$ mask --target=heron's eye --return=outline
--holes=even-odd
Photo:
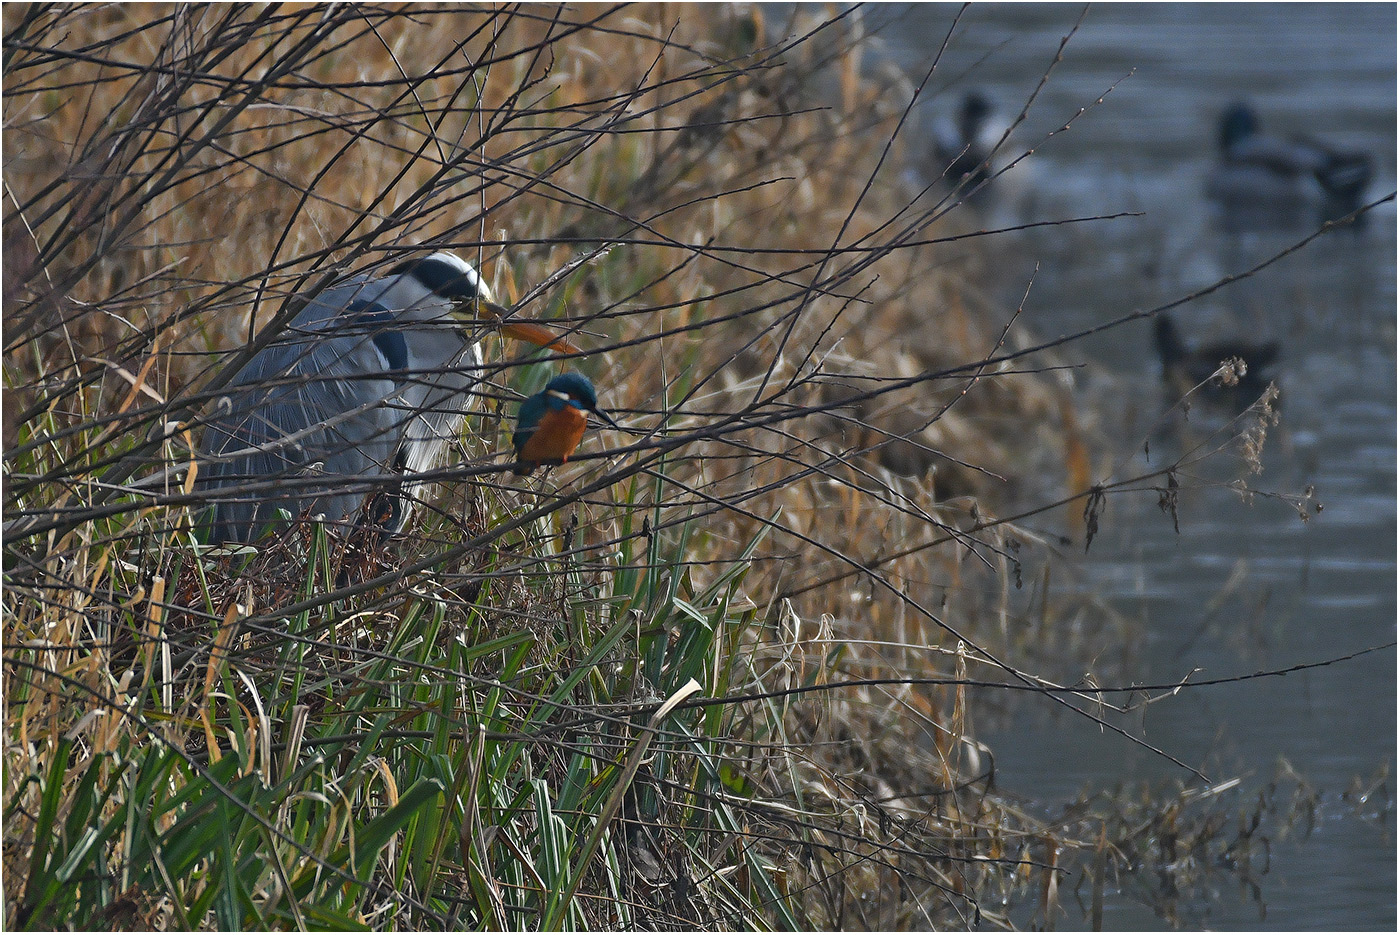
[[[451,309],[453,316],[462,320],[473,320],[481,317],[481,311],[478,302],[472,298],[463,298],[454,303]]]

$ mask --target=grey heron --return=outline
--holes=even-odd
[[[539,325],[508,320],[473,266],[452,253],[440,252],[398,264],[382,277],[356,276],[316,294],[290,321],[283,335],[250,359],[215,403],[201,445],[202,467],[198,480],[214,507],[209,542],[253,543],[283,509],[295,518],[305,513],[348,528],[365,525],[391,532],[402,528],[419,483],[404,478],[437,467],[462,425],[483,364],[479,338],[494,319],[507,336],[568,351],[577,350]]]

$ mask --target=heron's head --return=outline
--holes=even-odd
[[[392,275],[407,276],[435,295],[451,303],[453,314],[465,319],[477,321],[485,320],[497,323],[503,333],[510,337],[540,346],[576,354],[579,349],[538,324],[517,318],[508,319],[509,310],[497,303],[491,291],[478,272],[471,264],[450,252],[440,251],[427,256],[400,263],[391,270]]]
[[[427,256],[406,261],[391,268],[391,275],[409,277],[434,295],[451,303],[455,314],[471,318],[500,318],[506,311],[495,302],[490,290],[477,271],[471,264],[450,252],[440,251]]]

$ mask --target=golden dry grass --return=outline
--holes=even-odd
[[[1032,633],[1013,603],[1013,548],[1036,548],[1036,535],[992,522],[997,514],[1085,488],[1089,454],[1061,383],[1018,362],[978,363],[1031,342],[966,282],[979,273],[977,240],[944,245],[933,196],[917,202],[901,170],[914,154],[897,128],[914,89],[878,68],[864,70],[858,16],[823,26],[807,15],[785,24],[744,5],[412,9],[411,15],[368,14],[321,38],[315,9],[259,8],[266,21],[199,62],[177,58],[235,14],[222,7],[98,6],[47,13],[6,5],[7,36],[63,16],[42,35],[101,54],[45,65],[40,50],[7,78],[5,150],[6,449],[104,417],[115,420],[100,442],[147,431],[160,414],[115,418],[198,390],[220,365],[211,353],[235,348],[276,315],[284,297],[333,271],[361,270],[433,244],[473,257],[508,303],[581,256],[587,262],[521,311],[579,326],[590,353],[579,362],[635,434],[601,433],[591,449],[639,447],[553,475],[551,487],[585,483],[672,443],[655,508],[656,532],[698,522],[687,558],[696,588],[765,530],[743,588],[766,625],[749,636],[755,682],[778,687],[849,678],[996,676],[972,644],[1003,654]],[[998,829],[997,806],[964,781],[978,774],[965,697],[951,690],[910,684],[861,688],[783,708],[784,742],[803,746],[750,763],[761,786],[800,791],[805,807],[846,817],[874,856],[878,810],[944,843],[946,857],[859,862],[838,848],[805,859],[776,847],[792,891],[812,884],[808,923],[920,928],[946,916],[927,908],[934,892],[976,893],[986,872],[967,858],[1020,854]],[[161,602],[112,571],[122,522],[51,534],[33,554],[61,582],[6,607],[9,638],[73,647],[84,642],[94,593],[137,607]],[[47,661],[53,677],[6,719],[21,765],[48,751],[81,714],[66,679],[107,687],[109,658],[86,652]],[[513,492],[450,484],[442,500],[453,517],[510,511]],[[36,513],[85,501],[82,484],[40,484],[6,507]],[[621,533],[605,499],[578,505],[584,541],[614,544]],[[475,457],[501,449],[494,403],[462,450]],[[316,48],[274,79],[262,70],[305,40]],[[538,371],[504,367],[496,376],[503,394],[537,378]],[[176,108],[163,95],[189,71],[218,76],[181,87]],[[409,559],[440,546],[430,535],[405,549]],[[96,443],[69,463],[93,463],[104,449]],[[93,741],[121,725],[109,711]],[[178,433],[164,455],[180,461]]]

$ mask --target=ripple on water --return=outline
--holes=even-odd
[[[1114,320],[1133,308],[1151,308],[1262,261],[1310,232],[1236,236],[1214,229],[1202,184],[1214,161],[1215,119],[1230,99],[1251,98],[1276,133],[1306,132],[1376,155],[1379,195],[1395,185],[1395,9],[1376,5],[1108,5],[1092,8],[1016,135],[1033,147],[1042,202],[1031,220],[1143,210],[1142,217],[1032,231],[1014,241],[997,273],[1008,309],[1017,307],[1034,266],[1039,263],[1024,320],[1051,336]],[[1179,536],[1149,496],[1115,499],[1083,568],[1090,585],[1149,628],[1134,651],[1144,670],[1180,664],[1181,622],[1202,620],[1240,566],[1239,594],[1247,601],[1272,588],[1267,609],[1279,622],[1266,636],[1289,663],[1318,660],[1387,638],[1395,626],[1395,216],[1393,207],[1357,236],[1330,236],[1181,312],[1211,338],[1250,333],[1283,341],[1281,426],[1270,434],[1261,489],[1288,491],[1313,483],[1326,510],[1304,525],[1288,505],[1262,496],[1246,507],[1226,492],[1182,492]],[[1209,751],[1218,733],[1263,784],[1284,749],[1312,785],[1335,794],[1357,776],[1395,762],[1395,666],[1372,658],[1253,686],[1226,706],[1197,693],[1154,720],[1153,739],[1168,750]],[[1248,899],[1184,897],[1179,908],[1189,928],[1395,928],[1395,846],[1374,829],[1337,819],[1303,842],[1280,840],[1271,871],[1261,881],[1267,918]],[[968,8],[939,65],[928,113],[937,111],[975,84],[1014,115],[1032,92],[1080,8],[1044,4],[979,4]],[[1122,755],[1095,731],[1055,730],[1028,717],[993,741],[1005,786],[1053,800],[1082,786],[1153,775],[1158,761]],[[1067,349],[1088,363],[1114,372],[1136,394],[1123,403],[1145,411],[1144,376],[1155,389],[1158,372],[1146,327],[1123,328]],[[960,7],[915,3],[908,21],[884,34],[921,78]],[[1110,893],[1103,911],[1108,928],[1162,927],[1163,922],[1129,897]],[[1191,644],[1192,665],[1234,671],[1239,659],[1225,641],[1202,639]],[[1090,107],[1068,133],[1043,138],[1081,107]],[[1119,439],[1118,458],[1142,446],[1137,435]],[[892,15],[899,7],[877,4],[870,16]],[[1215,620],[1222,628],[1235,623],[1223,609]]]
[[[1342,490],[1324,490],[1319,492],[1319,501],[1325,506],[1319,520],[1320,528],[1333,530],[1394,528],[1396,503],[1393,498],[1377,495],[1370,495]]]
[[[1385,601],[1377,595],[1358,592],[1349,594],[1342,592],[1330,592],[1328,593],[1317,593],[1310,596],[1309,604],[1319,609],[1340,610],[1373,610],[1378,612],[1391,606],[1389,602]]]

